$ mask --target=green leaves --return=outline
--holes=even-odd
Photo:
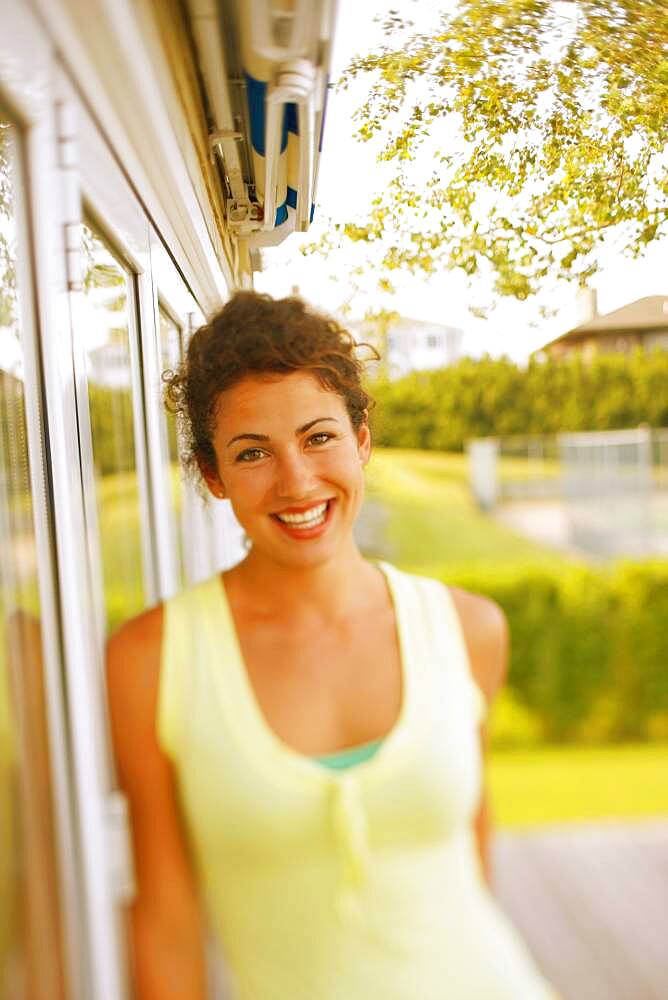
[[[539,0],[461,0],[452,13],[442,13],[432,32],[414,33],[395,11],[387,22],[388,46],[352,61],[344,77],[345,82],[364,75],[369,81],[368,97],[355,116],[359,139],[380,141],[378,159],[395,165],[394,177],[375,200],[369,219],[343,225],[343,235],[352,240],[389,240],[395,249],[383,259],[383,266],[417,273],[459,268],[469,275],[490,271],[497,293],[523,299],[536,293],[546,279],[582,283],[598,271],[597,249],[610,235],[633,257],[668,230],[668,5],[665,0],[577,0],[569,4]],[[431,163],[437,167],[427,184],[423,178]]]
[[[602,353],[585,364],[580,356],[559,360],[531,361],[525,370],[506,358],[463,359],[456,364],[437,371],[408,375],[399,380],[371,386],[377,402],[375,441],[382,446],[453,450],[461,450],[468,439],[478,436],[547,435],[563,431],[604,430],[632,427],[644,423],[656,428],[668,426],[668,351],[657,349],[628,355]],[[374,336],[382,357],[386,352],[386,343],[391,324],[386,313]],[[415,414],[421,414],[421,424],[416,423]]]
[[[13,229],[13,202],[11,182],[10,143],[11,139],[10,126],[0,120],[0,223],[6,223],[0,226],[0,327],[11,327],[16,319],[16,250],[13,239],[8,235]]]

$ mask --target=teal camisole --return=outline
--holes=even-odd
[[[314,755],[310,758],[320,764],[333,770],[343,770],[359,764],[372,758],[379,749],[383,742],[382,738],[336,752],[322,755]]]

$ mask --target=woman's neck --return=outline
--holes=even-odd
[[[350,546],[340,551],[330,560],[311,566],[286,565],[263,557],[262,553],[252,550],[246,558],[225,576],[226,583],[244,603],[249,597],[260,613],[265,610],[272,615],[291,617],[295,615],[328,619],[340,618],[352,608],[366,604],[378,585],[383,586],[382,579],[375,568],[363,558],[355,543],[351,541]]]

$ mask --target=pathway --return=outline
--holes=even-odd
[[[611,822],[595,826],[581,825],[527,832],[499,832],[494,840],[494,878],[497,897],[522,934],[547,978],[561,991],[564,1000],[668,1000],[668,820],[632,824]]]

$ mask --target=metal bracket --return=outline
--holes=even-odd
[[[113,792],[107,796],[105,803],[105,822],[107,837],[107,855],[109,859],[109,877],[112,897],[118,903],[130,903],[134,897],[136,889],[129,823],[128,805],[125,796],[119,792]]]
[[[57,146],[58,166],[62,179],[62,222],[64,229],[64,244],[68,290],[75,292],[82,291],[84,283],[84,266],[82,244],[82,228],[81,197],[78,166],[79,161],[77,141],[77,128],[76,111],[71,101],[63,100],[55,103],[55,122]]]
[[[261,206],[255,202],[249,200],[227,199],[228,224],[231,232],[237,236],[246,237],[262,228],[263,212]]]
[[[226,141],[242,141],[244,137],[243,133],[237,130],[231,129],[223,129],[209,133],[209,142],[211,147],[214,148]]]

